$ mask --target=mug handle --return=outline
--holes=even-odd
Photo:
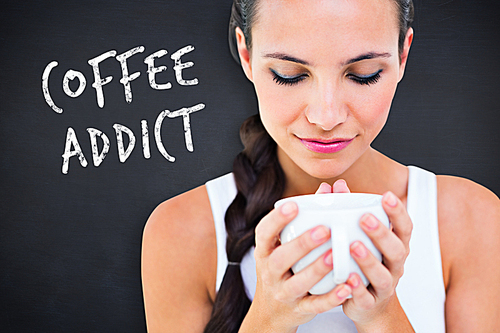
[[[333,223],[331,226],[332,255],[333,257],[333,279],[335,284],[340,284],[346,282],[349,276],[350,272],[350,263],[349,242],[348,238],[347,231],[343,225],[339,223]]]

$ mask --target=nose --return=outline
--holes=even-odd
[[[318,84],[315,90],[315,93],[311,94],[311,99],[306,108],[305,114],[308,121],[320,127],[325,131],[331,130],[335,127],[345,122],[348,115],[348,106],[344,99],[344,95],[341,89],[333,80],[329,80],[329,81]]]

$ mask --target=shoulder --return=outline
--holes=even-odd
[[[193,263],[198,262],[205,266],[204,262],[215,262],[216,254],[215,231],[210,204],[205,186],[204,185],[172,198],[162,203],[153,211],[146,224],[143,235],[143,248],[147,249],[155,261],[161,260],[170,261],[174,258],[178,261],[183,262],[190,259],[192,263],[187,265],[191,271],[197,268]],[[204,270],[213,265],[208,265]]]
[[[209,199],[205,185],[193,189],[163,202],[155,208],[148,220],[144,231],[146,235],[153,234],[157,236],[170,234],[168,233],[162,233],[158,234],[157,231],[172,231],[179,226],[185,231],[190,229],[196,233],[207,232],[207,224],[213,223]],[[177,236],[185,236],[186,232],[182,232]],[[184,223],[189,221],[195,221],[198,223]]]
[[[147,322],[149,327],[158,326],[160,322],[168,321],[168,327],[173,327],[183,321],[193,324],[206,322],[210,316],[211,304],[215,295],[216,265],[216,242],[215,231],[209,199],[205,186],[201,186],[161,203],[153,212],[146,223],[143,234],[142,257],[142,278]],[[190,309],[184,309],[182,304],[186,304]]]
[[[495,259],[489,254],[500,252],[500,202],[497,196],[486,188],[472,181],[463,178],[450,176],[437,176],[438,208],[439,233],[442,252],[444,277],[447,286],[451,279],[465,276],[469,273],[477,271],[470,266],[491,265]]]
[[[440,223],[444,223],[446,227],[462,227],[483,230],[492,224],[497,224],[500,214],[500,201],[494,193],[486,188],[468,179],[457,177],[441,175],[437,176],[438,206],[439,219]],[[475,224],[480,220],[484,223],[489,223],[490,225]]]

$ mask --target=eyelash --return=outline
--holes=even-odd
[[[287,85],[291,86],[296,84],[303,80],[307,77],[307,74],[304,74],[294,77],[287,78],[280,75],[276,72],[274,70],[270,69],[270,70],[273,75],[273,81],[274,81],[279,85]]]
[[[359,76],[351,74],[347,74],[350,78],[350,79],[361,85],[370,85],[375,83],[379,80],[381,76],[380,74],[383,70],[381,69],[376,72],[367,76]]]
[[[285,85],[292,86],[296,84],[305,79],[309,75],[304,74],[294,77],[287,78],[280,75],[276,72],[271,69],[270,70],[273,75],[273,80],[279,85]],[[348,74],[351,80],[361,85],[370,85],[376,83],[380,79],[382,70],[381,68],[380,70],[373,74],[371,74],[365,77],[359,76],[352,74]]]

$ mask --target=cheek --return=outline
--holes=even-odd
[[[259,107],[259,111],[264,125],[270,134],[273,136],[273,132],[280,126],[289,125],[300,117],[300,103],[297,103],[296,96],[290,96],[284,88],[278,85],[271,80],[260,80],[257,77],[254,81]]]
[[[351,108],[355,111],[357,120],[363,124],[365,129],[369,131],[374,131],[378,133],[384,125],[387,119],[394,95],[396,85],[391,83],[383,86],[382,85],[372,90],[369,94],[365,94],[363,99],[358,96],[355,100],[357,105]]]

